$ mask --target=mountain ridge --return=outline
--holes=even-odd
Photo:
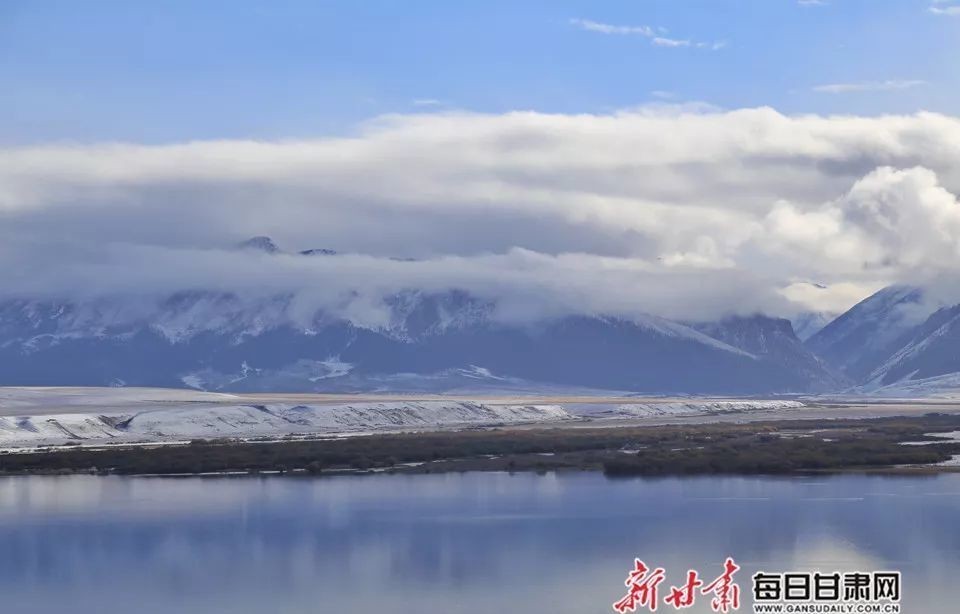
[[[459,289],[434,291],[412,288],[388,296],[374,306],[378,316],[363,324],[324,308],[305,309],[291,293],[252,297],[219,290],[181,290],[152,301],[126,297],[100,297],[81,301],[21,298],[0,300],[0,385],[84,385],[187,386],[212,390],[357,391],[388,388],[444,391],[469,386],[557,386],[642,392],[744,394],[825,391],[844,385],[846,380],[834,373],[797,338],[788,320],[760,315],[729,317],[716,322],[686,323],[651,315],[571,314],[520,323],[503,320],[495,303]],[[325,248],[286,253],[269,237],[257,236],[236,245],[237,249],[262,251],[266,257],[338,257]]]

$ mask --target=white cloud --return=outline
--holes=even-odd
[[[689,47],[692,41],[680,39],[673,39],[659,36],[651,39],[651,43],[656,46],[671,47]]]
[[[824,0],[797,0],[797,4],[801,6],[807,7],[816,6],[825,6],[829,3]]]
[[[574,18],[569,20],[570,24],[587,31],[604,34],[627,35],[640,35],[646,37],[651,37],[655,36],[654,29],[648,26],[643,25],[639,26],[628,26],[607,24],[590,20]]]
[[[956,16],[960,15],[960,5],[953,6],[937,7],[934,6],[929,8],[929,11],[934,14],[948,16]]]
[[[829,286],[825,286],[804,281],[797,281],[782,289],[781,293],[795,304],[806,306],[808,310],[832,314],[841,314],[864,297],[881,289],[885,284],[876,282],[858,283],[838,282]]]
[[[960,4],[956,4],[954,0],[934,0],[928,10],[929,12],[936,15],[947,16],[960,16]]]
[[[766,217],[767,232],[778,239],[779,248],[789,253],[789,257],[813,263],[819,260],[822,266],[833,266],[852,275],[865,271],[915,271],[954,267],[953,263],[960,259],[960,206],[955,195],[941,186],[935,173],[925,168],[896,169],[881,166],[856,182],[844,196],[814,209],[804,209],[785,202],[778,203]]]
[[[903,90],[917,87],[928,84],[922,80],[887,80],[885,81],[873,81],[861,82],[839,83],[819,85],[812,88],[815,92],[836,94],[856,92],[886,91]]]
[[[676,98],[676,93],[671,91],[663,90],[654,90],[650,92],[650,96],[663,100],[668,100]]]
[[[115,143],[0,148],[0,287],[10,294],[148,293],[200,287],[258,292],[293,292],[305,302],[365,314],[386,294],[407,287],[466,289],[502,302],[511,318],[575,311],[699,318],[758,310],[785,315],[821,304],[830,311],[879,285],[957,275],[960,264],[960,119],[935,114],[871,117],[786,116],[768,108],[727,111],[662,105],[603,115],[518,112],[495,114],[448,112],[380,117],[349,137],[286,141],[207,141],[157,146]],[[327,247],[350,253],[336,258],[266,257],[221,249],[247,237],[266,233],[291,250]],[[825,284],[827,291],[802,295],[787,290],[801,279]],[[395,262],[390,256],[417,258],[415,262]]]
[[[677,48],[692,47],[713,50],[723,49],[727,45],[727,41],[699,42],[688,39],[682,39],[663,36],[667,32],[666,28],[660,27],[654,28],[646,25],[634,26],[616,25],[582,19],[575,18],[569,20],[569,24],[586,31],[611,35],[637,35],[647,38],[653,46],[668,48]]]
[[[424,107],[443,106],[444,102],[438,99],[430,98],[419,98],[413,100],[412,102],[413,106]]]

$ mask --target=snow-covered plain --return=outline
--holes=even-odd
[[[175,406],[116,414],[79,413],[0,417],[0,447],[55,445],[70,443],[94,444],[128,442],[156,442],[202,438],[242,438],[304,434],[362,433],[392,430],[424,430],[461,427],[552,422],[575,419],[573,415],[556,405],[494,405],[465,401],[411,401],[399,402],[303,405],[279,404],[236,405],[232,404]]]
[[[297,405],[281,404],[229,406],[213,408],[186,408],[147,412],[136,415],[120,425],[122,431],[149,437],[198,437],[257,436],[280,433],[329,433],[362,432],[397,429],[424,429],[463,426],[549,422],[573,419],[572,415],[556,405],[487,405],[482,403],[462,401],[411,401],[407,402],[313,405]]]
[[[918,379],[912,379],[908,377],[900,381],[883,386],[875,384],[869,384],[855,388],[851,392],[858,396],[864,396],[876,399],[882,398],[897,399],[960,399],[960,373],[950,373],[943,375]]]
[[[554,424],[578,420],[619,419],[793,409],[805,406],[801,402],[777,400],[656,399],[598,398],[505,397],[478,399],[433,396],[428,398],[333,395],[230,395],[167,389],[0,388],[0,448],[34,448],[67,444],[96,445],[134,443],[157,443],[213,438],[233,438],[242,439],[296,435],[314,436],[526,424]]]
[[[765,401],[749,400],[736,401],[732,400],[714,400],[702,399],[700,400],[653,402],[620,404],[613,409],[612,414],[620,416],[641,417],[694,415],[708,413],[728,413],[761,410],[794,409],[805,407],[804,403],[796,401],[778,400]]]

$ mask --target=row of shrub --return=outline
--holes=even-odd
[[[0,454],[0,472],[21,473],[93,471],[123,474],[180,474],[235,471],[285,471],[302,468],[316,474],[331,468],[366,469],[445,459],[479,458],[488,455],[518,457],[549,452],[557,455],[600,452],[605,470],[612,475],[651,475],[677,473],[770,473],[846,466],[936,462],[947,457],[954,446],[899,446],[896,442],[921,437],[923,432],[960,429],[960,416],[927,416],[863,421],[821,421],[645,427],[501,429],[489,429],[349,437],[340,439],[254,443],[199,440],[183,446],[90,450],[72,446],[41,454]],[[837,441],[825,442],[818,437],[785,440],[778,435],[785,429],[825,429],[836,433]],[[640,450],[635,454],[623,454],[622,449]]]

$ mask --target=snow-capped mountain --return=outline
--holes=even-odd
[[[903,286],[891,286],[880,291],[853,307],[807,341],[806,346],[817,353],[857,383],[856,391],[889,396],[905,396],[939,392],[957,389],[957,376],[960,369],[960,305],[945,306],[937,309],[932,301],[927,301],[921,289]]]
[[[930,378],[960,371],[960,304],[937,310],[925,321],[900,338],[901,346],[879,366],[870,373],[867,379],[873,383],[884,385],[903,381]]]
[[[482,309],[474,305],[452,313],[447,306],[458,301],[448,295],[398,299],[398,319],[391,328],[367,329],[342,321],[327,321],[319,313],[311,329],[298,328],[284,317],[284,300],[261,305],[261,311],[245,310],[234,297],[194,293],[172,297],[155,318],[111,325],[110,316],[125,308],[67,303],[7,302],[0,309],[4,342],[0,346],[0,383],[27,385],[124,385],[189,386],[214,390],[331,390],[379,388],[445,388],[502,379],[620,390],[678,392],[749,392],[809,389],[808,375],[724,343],[685,326],[653,318],[640,322],[605,317],[573,316],[531,327],[506,325],[487,320]]]
[[[537,385],[647,392],[738,393],[820,390],[836,386],[837,379],[799,343],[787,321],[758,317],[691,326],[652,316],[624,318],[595,315],[571,315],[529,324],[513,324],[494,317],[497,306],[457,290],[434,292],[410,289],[386,299],[387,319],[376,325],[361,325],[321,310],[307,313],[293,295],[247,298],[229,292],[196,290],[177,292],[158,301],[118,297],[80,301],[18,298],[0,301],[0,385],[76,385],[187,386],[209,390],[372,390],[529,389]],[[275,255],[281,251],[268,237],[256,237],[238,246]],[[301,251],[301,257],[338,257],[331,249]]]
[[[270,237],[262,236],[256,236],[239,243],[237,247],[240,249],[248,249],[262,251],[268,253],[279,253],[280,249],[273,241]]]
[[[918,288],[906,286],[890,286],[879,291],[865,299],[831,322],[805,342],[806,347],[833,367],[854,380],[862,380],[900,348],[904,342],[902,337],[907,334],[929,314],[923,302],[923,292]]]

